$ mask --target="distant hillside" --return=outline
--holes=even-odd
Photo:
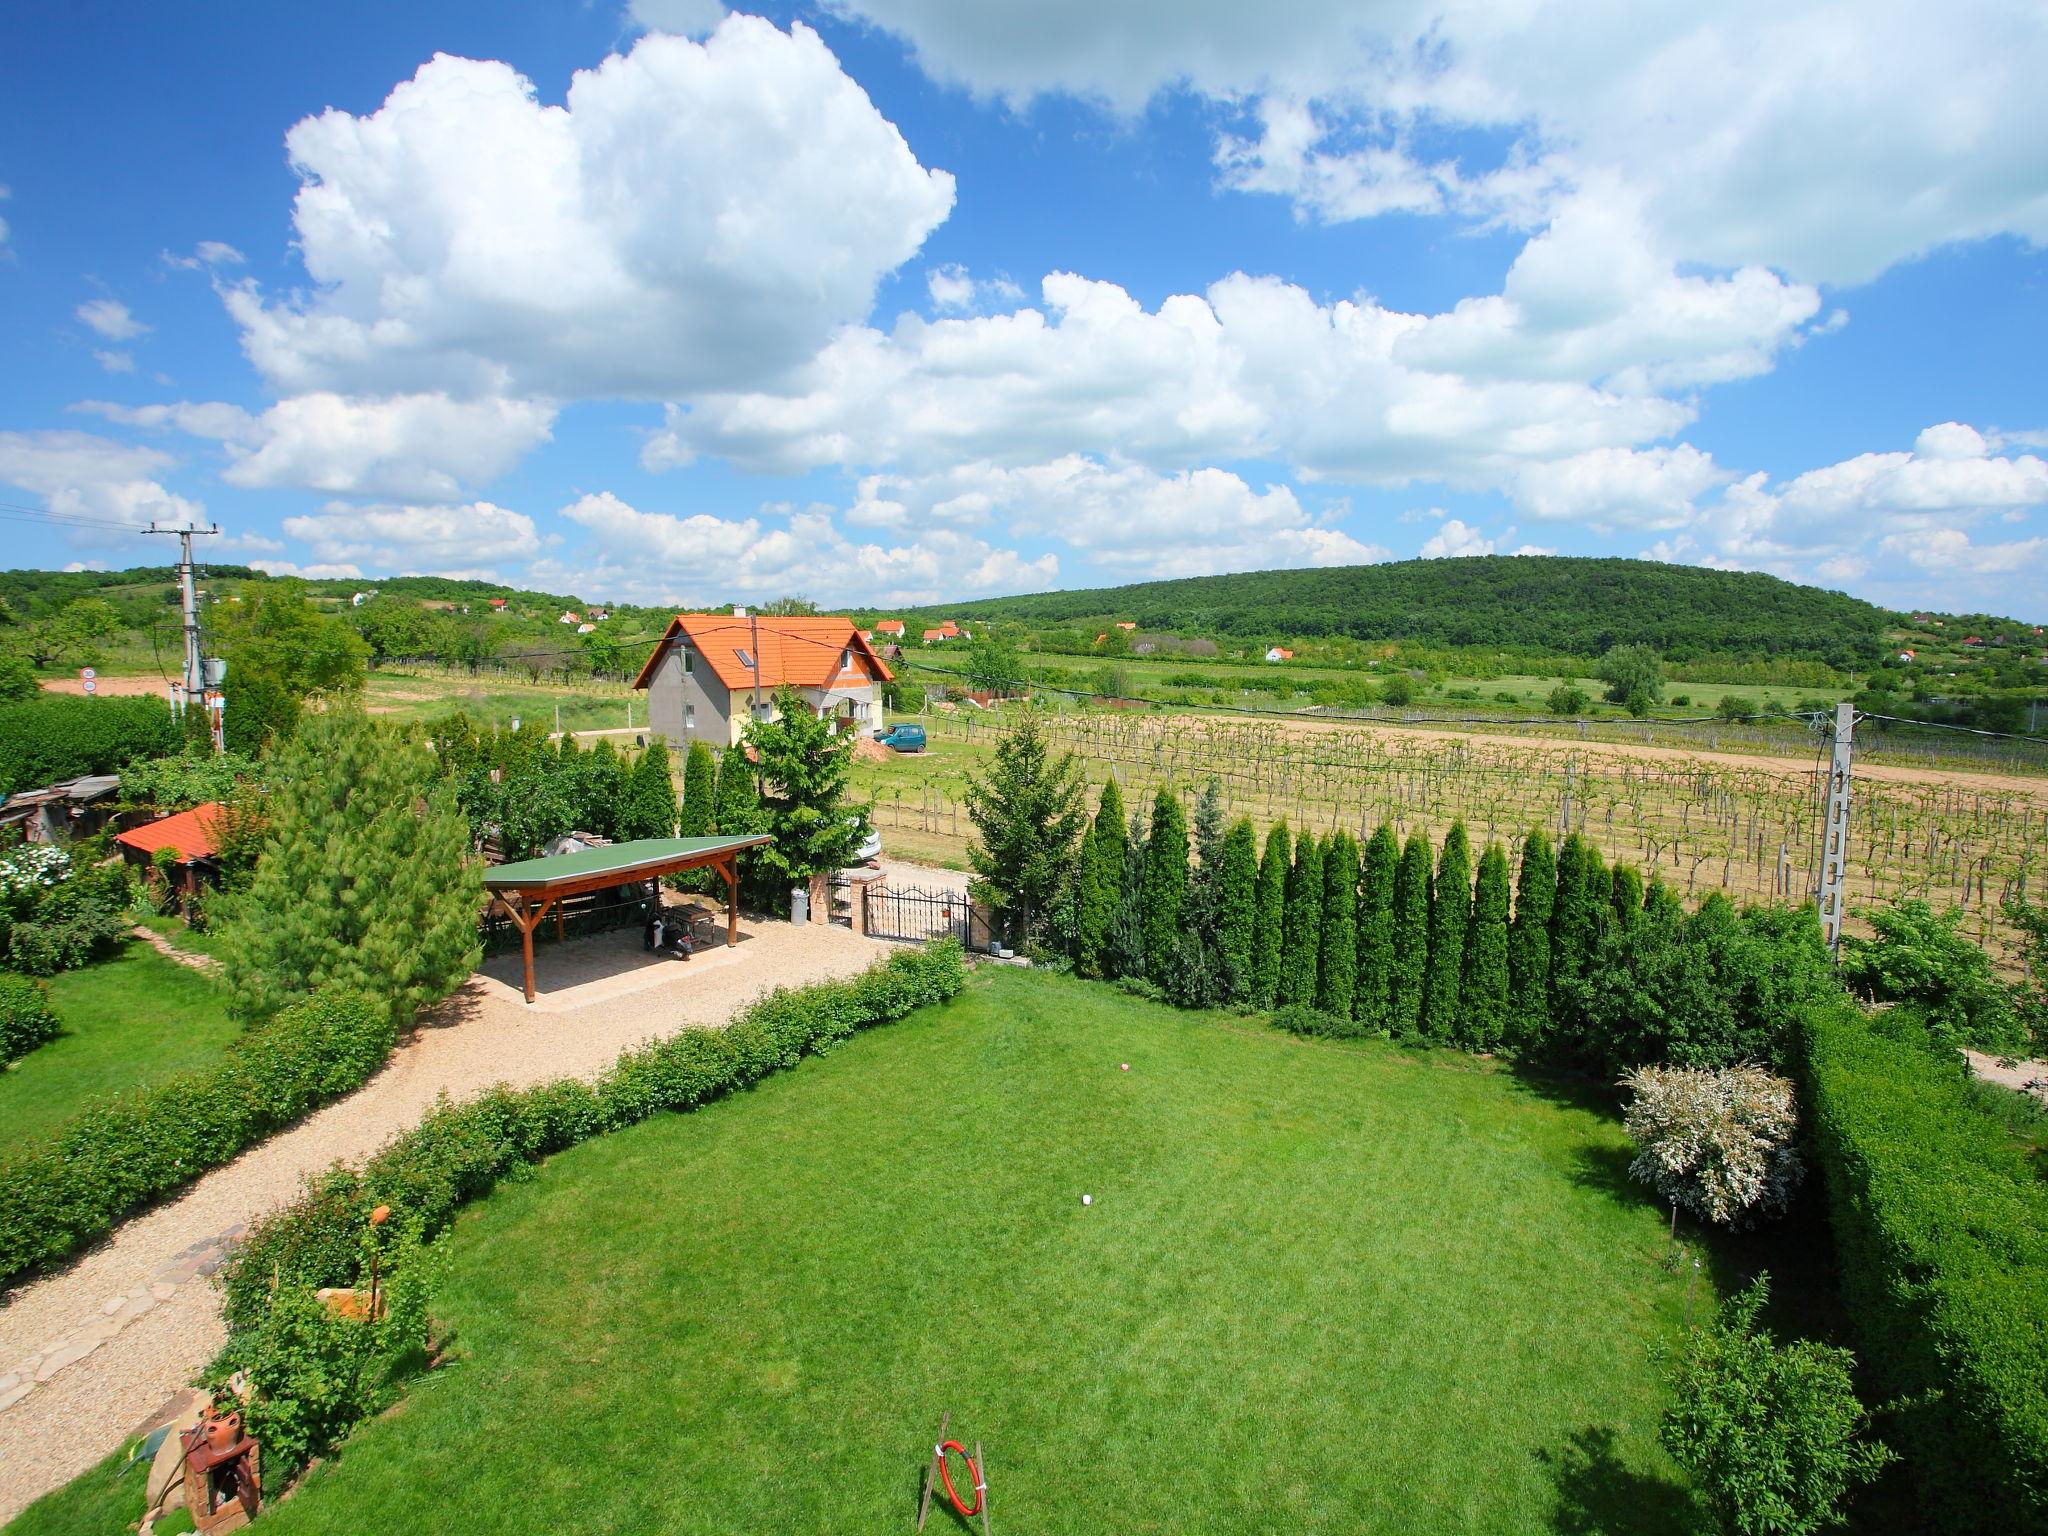
[[[1766,575],[1616,558],[1492,556],[1332,568],[1253,572],[976,601],[914,611],[913,616],[974,615],[1046,625],[1131,619],[1144,629],[1272,638],[1343,636],[1461,646],[1502,646],[1592,657],[1619,643],[1645,643],[1677,662],[1700,656],[1787,657],[1847,666],[1868,664],[1881,653],[1888,615],[1878,607],[1836,592],[1801,586]]]

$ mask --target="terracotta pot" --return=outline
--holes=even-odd
[[[232,1412],[209,1418],[205,1427],[206,1439],[209,1449],[218,1452],[233,1446],[242,1438],[242,1419],[239,1413]]]

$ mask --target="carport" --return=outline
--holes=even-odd
[[[525,1001],[535,1000],[533,933],[551,908],[556,911],[558,939],[563,936],[562,898],[707,867],[718,870],[727,885],[728,947],[738,943],[737,853],[772,842],[767,834],[728,838],[712,837],[636,839],[606,846],[501,865],[485,871],[484,885],[522,937]]]

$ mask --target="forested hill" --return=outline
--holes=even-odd
[[[1278,638],[1332,635],[1453,645],[1497,645],[1592,657],[1616,643],[1645,643],[1674,661],[1707,655],[1794,657],[1845,666],[1869,663],[1882,652],[1886,613],[1862,600],[1757,574],[1616,558],[1489,556],[1334,568],[1263,571],[975,601],[916,612],[936,617],[977,615],[1046,624],[1132,619],[1143,629]]]

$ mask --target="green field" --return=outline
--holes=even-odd
[[[372,714],[405,721],[432,721],[459,709],[467,713],[474,724],[487,730],[493,723],[509,731],[515,719],[530,723],[538,720],[554,730],[559,715],[560,728],[573,733],[647,726],[647,696],[624,685],[592,681],[568,686],[525,682],[503,672],[471,674],[380,669],[370,674],[364,700]]]
[[[63,1034],[21,1058],[0,1076],[0,1126],[6,1127],[5,1144],[12,1147],[48,1136],[89,1100],[151,1084],[175,1073],[210,1065],[239,1036],[240,1028],[227,1017],[225,993],[218,984],[191,968],[174,963],[140,940],[127,940],[119,957],[49,979],[51,1003],[63,1024]]]
[[[726,1102],[585,1144],[481,1204],[458,1223],[441,1300],[451,1358],[413,1386],[402,1410],[365,1427],[264,1520],[277,1532],[576,1530],[583,1533],[906,1530],[941,1409],[959,1438],[987,1445],[994,1527],[1030,1532],[1689,1530],[1694,1516],[1653,1434],[1665,1392],[1651,1350],[1679,1333],[1685,1281],[1662,1268],[1664,1221],[1625,1179],[1626,1144],[1611,1115],[1468,1058],[1299,1040],[1223,1015],[1182,1014],[1071,979],[985,972],[959,1000],[869,1034]]]

